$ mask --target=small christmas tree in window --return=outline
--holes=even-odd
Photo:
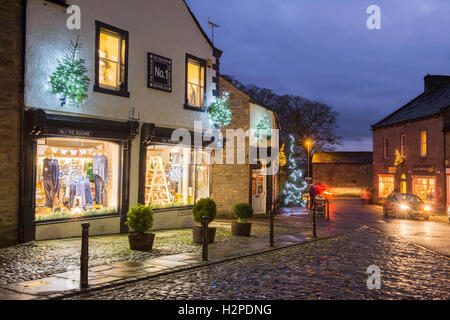
[[[49,83],[50,87],[50,92],[58,96],[61,102],[61,106],[65,106],[66,102],[73,106],[80,106],[88,96],[88,88],[90,81],[89,77],[86,75],[88,70],[85,66],[85,60],[79,57],[79,51],[82,45],[79,41],[79,37],[78,36],[76,42],[71,41],[69,47],[69,53],[65,55],[62,61],[58,59],[58,64],[54,73],[50,77]]]

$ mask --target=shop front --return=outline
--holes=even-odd
[[[134,121],[122,122],[99,119],[68,116],[47,113],[40,109],[32,109],[26,112],[25,167],[24,207],[23,207],[21,228],[24,241],[73,237],[81,235],[81,224],[87,220],[91,223],[90,234],[93,235],[126,232],[127,228],[124,224],[128,207],[129,189],[130,148],[132,139],[139,132],[139,124]]]
[[[141,132],[140,169],[139,178],[139,203],[151,206],[154,210],[154,229],[188,228],[194,225],[192,209],[197,200],[209,197],[211,192],[211,168],[210,153],[203,148],[212,142],[208,140],[203,147],[194,148],[194,133],[190,132],[191,141],[187,142],[172,141],[172,134],[175,129],[158,127],[153,124],[143,124]]]

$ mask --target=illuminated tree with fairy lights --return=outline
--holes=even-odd
[[[303,177],[303,172],[298,168],[295,157],[295,139],[293,135],[289,135],[290,145],[288,155],[288,165],[287,169],[288,173],[287,178],[282,191],[281,194],[285,206],[304,206],[305,202],[302,199],[302,195],[306,188],[307,188],[307,184]]]
[[[225,127],[231,123],[232,119],[231,107],[231,103],[229,99],[229,92],[224,92],[222,97],[217,98],[215,102],[211,103],[211,104],[208,110],[209,116],[215,126],[219,127]]]
[[[69,53],[64,56],[62,60],[57,60],[58,64],[54,73],[51,75],[49,80],[50,92],[58,96],[61,102],[61,106],[65,105],[67,101],[73,106],[79,106],[88,96],[88,88],[90,81],[89,77],[87,75],[88,70],[85,66],[85,60],[79,57],[79,51],[82,45],[79,41],[78,42],[78,36],[76,42],[71,41],[69,47]]]

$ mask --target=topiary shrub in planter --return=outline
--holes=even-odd
[[[151,207],[139,204],[131,208],[127,214],[127,219],[126,224],[133,229],[136,233],[128,235],[130,247],[131,250],[147,251],[151,251],[153,246],[155,235],[154,233],[146,233],[153,225],[153,212]]]
[[[238,218],[238,222],[233,222],[231,226],[232,231],[232,235],[239,236],[250,236],[251,232],[251,228],[252,224],[248,223],[248,219],[253,216],[253,210],[252,206],[246,203],[239,203],[234,206],[234,215]]]
[[[210,223],[215,219],[217,211],[216,205],[214,201],[210,198],[204,198],[197,201],[193,208],[193,213],[195,222],[199,225],[193,227],[193,241],[196,243],[202,243],[203,228],[202,227],[202,218],[206,215],[208,218],[208,223]],[[214,243],[215,236],[216,232],[216,228],[212,228],[208,227],[208,237],[209,243]]]

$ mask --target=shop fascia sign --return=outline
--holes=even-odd
[[[58,133],[59,135],[68,136],[89,137],[93,136],[92,135],[92,131],[88,130],[76,129],[64,128],[60,128],[58,129]]]
[[[429,173],[433,173],[435,172],[435,168],[434,166],[431,166],[427,167],[414,167],[412,168],[412,172],[416,172]]]

